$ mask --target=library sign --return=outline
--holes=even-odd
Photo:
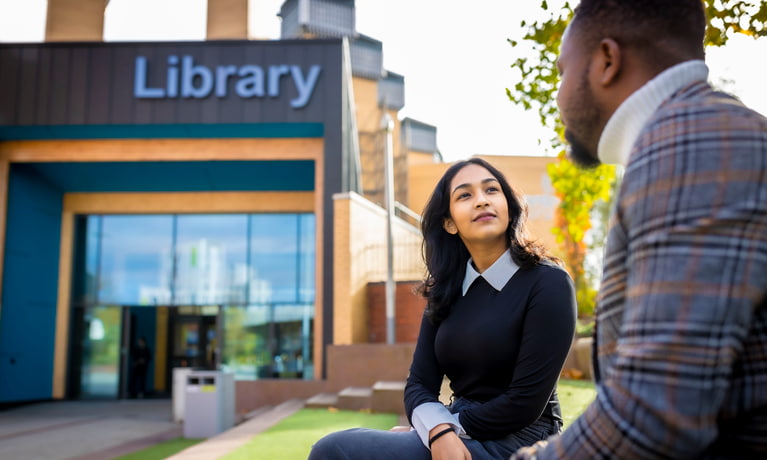
[[[264,66],[250,64],[242,65],[220,65],[211,67],[195,62],[194,57],[190,55],[170,55],[164,63],[152,63],[146,56],[139,56],[135,58],[133,94],[138,99],[206,98],[212,96],[219,98],[227,98],[232,94],[244,99],[255,98],[280,98],[287,88],[292,87],[295,91],[289,101],[290,106],[295,109],[303,108],[310,101],[321,72],[321,65],[312,65],[306,68],[297,65],[283,64]],[[160,66],[160,79],[150,79],[150,66]],[[157,69],[153,69],[151,74],[157,76]]]

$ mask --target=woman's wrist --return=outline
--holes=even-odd
[[[445,435],[451,432],[455,433],[455,429],[451,425],[445,424],[441,424],[429,431],[429,447],[440,438]]]
[[[453,428],[453,426],[449,423],[444,422],[436,425],[429,430],[428,434],[429,438],[430,438],[435,435],[439,432],[442,431],[447,428]]]

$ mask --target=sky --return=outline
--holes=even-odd
[[[442,0],[356,0],[356,29],[360,33],[382,41],[384,69],[403,75],[405,79],[405,106],[399,113],[400,118],[410,117],[437,127],[437,143],[445,161],[454,161],[476,155],[552,155],[556,153],[546,146],[551,133],[540,125],[536,111],[527,111],[509,101],[505,89],[514,86],[516,75],[510,65],[523,50],[511,48],[506,39],[520,39],[525,33],[519,22],[546,19],[546,13],[539,8],[540,1],[478,0],[454,2]],[[105,15],[104,41],[204,40],[206,0],[109,0]],[[767,54],[767,40],[736,36],[722,49],[709,48],[707,59],[711,72],[710,79],[714,84],[738,96],[751,107],[767,115],[767,91],[763,91],[761,62]],[[43,40],[46,0],[0,0],[0,42],[39,42]],[[252,38],[279,39],[280,19],[276,16],[284,0],[250,0],[249,33]],[[565,1],[551,0],[549,5],[558,6]]]

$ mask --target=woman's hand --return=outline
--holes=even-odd
[[[411,431],[411,427],[409,426],[395,426],[389,429],[391,430],[388,431],[397,432],[407,432]]]
[[[510,458],[510,460],[533,460],[537,458],[537,452],[544,449],[547,445],[548,441],[544,440],[537,442],[532,446],[522,448],[516,451]]]
[[[431,444],[431,450],[432,460],[471,460],[471,455],[459,436],[454,432],[449,432],[435,439]],[[445,429],[451,426],[443,423],[430,430],[430,439]]]

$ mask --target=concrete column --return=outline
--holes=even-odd
[[[104,15],[107,0],[48,0],[45,42],[82,41],[98,42],[103,41]]]
[[[207,5],[207,40],[228,39],[240,39],[244,40],[248,39],[248,0],[208,0]]]

